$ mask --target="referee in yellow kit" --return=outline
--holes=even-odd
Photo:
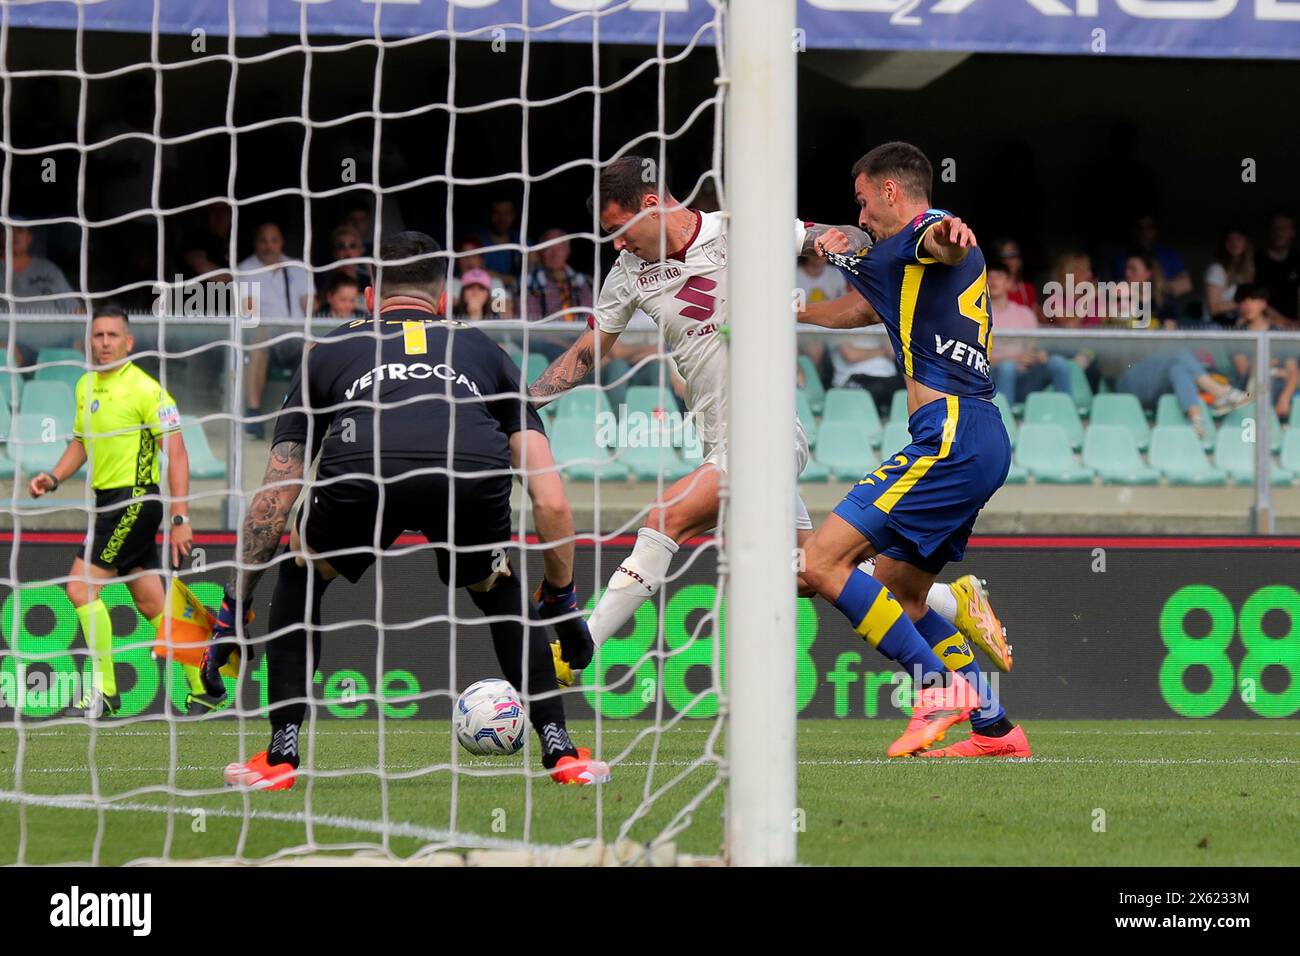
[[[120,708],[112,656],[112,630],[109,612],[99,595],[101,586],[119,576],[131,576],[126,582],[137,608],[156,630],[161,626],[165,603],[164,579],[156,572],[162,567],[156,538],[164,515],[159,489],[161,452],[168,456],[168,483],[172,497],[171,561],[174,568],[193,546],[188,514],[189,466],[175,400],[158,382],[127,358],[135,345],[126,312],[107,303],[94,311],[91,323],[91,348],[98,371],[87,372],[77,383],[73,437],[52,471],[35,474],[28,486],[33,498],[54,490],[89,460],[95,497],[94,533],[88,549],[73,561],[66,592],[73,603],[94,662],[93,686],[63,712],[63,716],[96,719],[115,716]],[[203,711],[193,698],[204,693],[197,667],[184,667],[191,691],[188,712]]]

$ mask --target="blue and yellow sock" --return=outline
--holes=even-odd
[[[961,674],[973,688],[977,689],[980,695],[981,707],[970,715],[971,728],[985,735],[991,730],[994,736],[1001,736],[997,732],[1003,722],[1007,723],[1006,731],[1012,728],[1006,720],[1005,713],[990,684],[975,659],[968,642],[951,624],[931,609],[915,623],[917,630],[948,669]]]
[[[943,680],[948,670],[905,613],[901,605],[889,591],[872,576],[855,568],[835,602],[836,608],[847,617],[859,635],[884,655],[904,667],[915,681],[919,669],[921,683],[926,685]]]

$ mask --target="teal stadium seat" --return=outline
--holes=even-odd
[[[899,389],[892,393],[889,416],[889,422],[899,422],[906,424],[909,419],[907,397],[907,393],[905,389]]]
[[[602,481],[626,481],[631,470],[626,465],[614,460],[611,451],[597,444],[595,423],[571,418],[558,418],[551,428],[550,440],[554,457],[568,479],[579,481],[595,481],[598,474]]]
[[[48,442],[44,424],[50,415],[21,412],[14,419],[6,449],[7,456],[24,475],[30,476],[53,469],[61,457],[68,440],[66,436]]]
[[[1249,420],[1254,420],[1256,415],[1256,407],[1253,402],[1227,414],[1220,419],[1217,426],[1220,431],[1234,429],[1245,435],[1245,423]],[[1274,408],[1269,405],[1270,449],[1275,454],[1281,451],[1282,444],[1282,430],[1280,420]]]
[[[883,428],[879,458],[883,459],[900,451],[912,442],[907,422],[897,422],[892,420]]]
[[[1023,425],[1056,425],[1061,427],[1071,447],[1077,450],[1083,445],[1083,428],[1074,399],[1070,396],[1054,392],[1041,391],[1032,393],[1026,397],[1023,419]]]
[[[1225,484],[1227,476],[1222,470],[1212,466],[1207,457],[1201,441],[1191,426],[1184,424],[1157,425],[1152,429],[1149,454],[1150,464],[1164,475],[1171,485],[1211,486],[1221,486]]]
[[[190,477],[198,479],[225,479],[227,475],[226,464],[216,457],[211,448],[203,425],[198,419],[187,416],[181,416],[181,431],[189,461]]]
[[[1124,393],[1096,395],[1091,406],[1090,426],[1103,425],[1113,425],[1123,427],[1130,431],[1139,450],[1146,450],[1150,441],[1150,428],[1140,403],[1136,396]]]
[[[803,389],[807,392],[812,410],[816,414],[821,414],[824,407],[826,393],[816,366],[810,356],[800,355],[798,364],[804,375],[804,384]]]
[[[849,422],[838,420],[823,420],[816,453],[816,461],[826,467],[835,478],[842,480],[858,479],[878,464],[877,457],[870,446],[863,443],[859,429]]]
[[[1245,440],[1241,427],[1223,427],[1218,431],[1214,451],[1214,462],[1217,467],[1225,471],[1233,482],[1239,484],[1252,484],[1255,479],[1255,460],[1257,443]],[[1270,482],[1274,485],[1292,484],[1295,476],[1283,467],[1273,464],[1270,470]]]
[[[1083,453],[1083,461],[1085,466],[1094,470],[1102,480],[1109,484],[1140,485],[1153,485],[1159,483],[1159,472],[1143,463],[1131,429],[1122,424],[1094,424],[1089,426],[1086,434]]]
[[[683,461],[676,448],[667,445],[633,444],[618,450],[617,461],[630,469],[636,480],[657,482],[662,472],[665,487],[686,476],[693,470],[693,466]]]
[[[1056,424],[1033,424],[1027,423],[1021,426],[1015,453],[1015,462],[1025,468],[1039,482],[1057,484],[1090,484],[1093,476],[1092,470],[1079,464],[1072,450],[1070,441],[1063,427]],[[1069,404],[1069,396],[1058,396],[1065,398]]]
[[[65,440],[70,439],[75,415],[75,397],[72,388],[62,382],[52,381],[29,381],[23,388],[20,410],[21,414],[53,418],[57,425],[59,436]]]
[[[1015,417],[1011,403],[1004,394],[998,393],[992,400],[999,410],[1010,441],[1013,449],[1016,445],[1018,434],[1018,423]]]
[[[57,381],[69,385],[74,391],[79,380],[87,371],[85,357],[77,350],[57,348],[40,349],[37,360],[38,366],[34,377],[36,381]]]
[[[1173,393],[1164,393],[1158,398],[1155,416],[1155,426],[1174,425],[1190,426],[1190,421]],[[1211,450],[1214,446],[1217,429],[1206,405],[1201,401],[1204,436],[1201,441],[1204,449]]]
[[[592,386],[579,386],[565,393],[553,403],[555,419],[573,418],[577,420],[596,423],[600,414],[613,416],[608,400],[602,391]]]
[[[1004,483],[1014,485],[1026,484],[1028,477],[1028,472],[1025,468],[1013,461],[1009,468],[1008,475]]]
[[[882,431],[882,426],[875,403],[869,392],[857,389],[834,388],[827,393],[823,417],[823,425],[835,421],[847,423],[857,428],[864,444],[878,448]]]
[[[1081,414],[1088,414],[1095,396],[1091,386],[1082,367],[1076,361],[1068,361],[1068,367],[1071,380],[1072,392],[1077,408]]]
[[[1285,433],[1280,458],[1280,462],[1283,468],[1300,476],[1300,429],[1292,425]]]
[[[525,376],[526,384],[532,385],[536,380],[543,373],[550,363],[544,355],[534,352],[530,352],[527,357]]]

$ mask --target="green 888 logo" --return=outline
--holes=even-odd
[[[1290,717],[1300,710],[1300,593],[1293,587],[1276,585],[1259,588],[1245,601],[1238,616],[1227,598],[1219,589],[1205,585],[1189,585],[1178,590],[1166,601],[1159,618],[1160,637],[1169,651],[1158,673],[1162,695],[1172,710],[1184,717],[1208,717],[1220,712],[1237,690],[1244,704],[1262,717]],[[1190,635],[1185,625],[1189,612],[1203,610],[1210,618],[1209,632],[1200,638]],[[1204,667],[1210,674],[1210,685],[1203,691],[1189,691],[1186,685],[1186,672],[1196,666]],[[1271,611],[1282,611],[1287,621],[1285,634],[1274,637],[1264,631],[1264,617]],[[1263,674],[1269,666],[1285,670],[1287,685],[1282,691],[1269,691],[1264,687]],[[1226,653],[1236,632],[1246,652],[1234,678],[1233,663]]]

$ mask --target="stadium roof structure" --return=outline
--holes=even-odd
[[[806,49],[837,49],[1276,59],[1300,59],[1300,0],[799,0],[795,43]],[[156,0],[20,0],[7,5],[8,26],[141,32],[173,34],[205,33],[242,36],[292,35],[399,38],[454,35],[460,41],[519,41],[526,32],[531,42],[590,42],[658,44],[677,45],[714,42],[709,25],[720,16],[719,0],[475,0],[474,6],[441,0],[194,0],[168,4]]]

